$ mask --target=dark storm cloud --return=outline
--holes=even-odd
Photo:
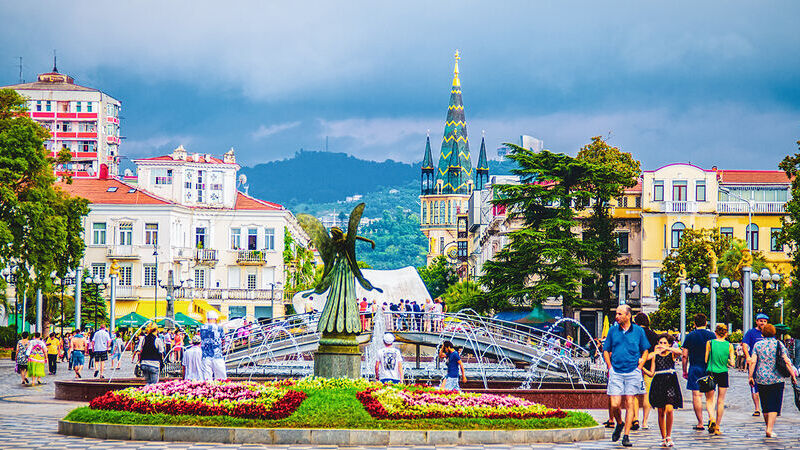
[[[610,135],[613,143],[631,151],[649,167],[680,160],[745,168],[772,168],[782,156],[795,150],[794,141],[800,137],[799,36],[796,25],[800,4],[792,1],[774,2],[407,2],[386,6],[372,2],[77,2],[67,4],[27,2],[0,5],[0,13],[9,19],[1,30],[0,84],[16,83],[15,57],[24,56],[27,79],[51,67],[51,49],[59,49],[59,67],[83,84],[100,88],[123,101],[125,142],[121,151],[133,157],[163,153],[180,143],[195,151],[221,153],[233,146],[246,164],[289,156],[301,147],[323,149],[327,135],[330,149],[374,159],[419,160],[427,128],[435,143],[441,136],[452,74],[452,52],[462,50],[461,75],[472,149],[477,151],[481,129],[485,130],[490,150],[525,133],[537,136],[552,150],[574,152],[594,135]]]

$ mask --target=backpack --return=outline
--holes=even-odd
[[[27,365],[28,359],[27,350],[24,345],[20,342],[17,346],[16,363],[19,365]]]

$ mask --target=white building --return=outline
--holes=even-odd
[[[263,318],[283,316],[284,232],[288,230],[301,244],[309,241],[291,213],[280,205],[251,197],[236,190],[238,165],[232,149],[220,159],[209,155],[190,154],[181,146],[169,155],[135,161],[138,169],[138,185],[111,178],[75,179],[72,184],[60,184],[63,190],[90,200],[90,212],[85,221],[86,254],[84,268],[94,275],[107,276],[112,261],[117,261],[120,270],[117,289],[116,318],[133,311],[146,316],[163,315],[166,308],[165,297],[168,292],[155,284],[166,284],[168,271],[172,270],[175,281],[191,282],[192,287],[177,290],[175,311],[201,317],[211,306],[230,318],[246,317]]]
[[[56,175],[70,174],[77,178],[105,178],[109,175],[116,176],[118,172],[120,133],[120,102],[107,94],[96,89],[75,84],[74,79],[68,75],[59,73],[55,66],[52,72],[40,74],[35,82],[0,87],[14,90],[28,99],[28,115],[50,132],[52,138],[43,143],[53,158],[63,148],[68,149],[71,155],[71,161],[66,164],[59,164],[55,169]]]

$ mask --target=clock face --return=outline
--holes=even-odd
[[[456,243],[451,243],[445,247],[445,251],[444,253],[449,263],[456,263],[458,260],[458,251]]]

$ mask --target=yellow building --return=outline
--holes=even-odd
[[[723,170],[714,167],[709,170],[685,163],[675,163],[650,171],[643,172],[642,183],[642,206],[641,217],[642,235],[641,284],[642,306],[645,311],[654,311],[658,305],[655,290],[661,283],[660,271],[662,262],[669,252],[679,246],[680,239],[685,229],[707,229],[720,228],[721,233],[748,241],[753,251],[760,251],[775,270],[787,276],[790,269],[790,258],[784,249],[776,244],[774,234],[780,230],[780,222],[785,213],[785,204],[789,197],[790,182],[783,171]],[[748,216],[753,218],[748,231]]]
[[[467,258],[470,252],[470,242],[466,235],[466,216],[469,198],[473,191],[481,189],[488,180],[488,163],[483,139],[477,167],[473,169],[471,161],[458,67],[459,55],[456,51],[454,72],[447,115],[438,164],[434,164],[428,135],[421,171],[421,185],[420,206],[421,230],[428,240],[427,264],[437,256],[445,255],[451,264],[458,265],[462,279],[468,276]]]

